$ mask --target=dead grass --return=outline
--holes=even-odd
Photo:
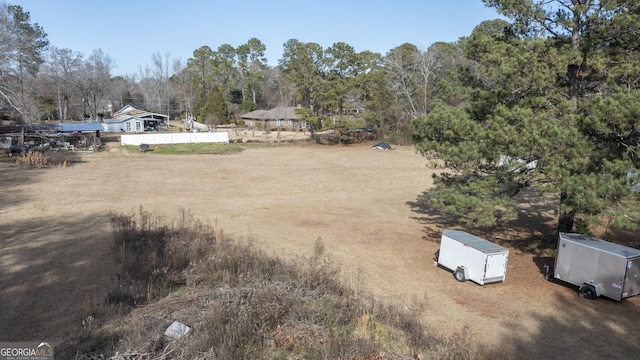
[[[104,313],[132,308],[151,311],[144,319],[156,319],[157,325],[145,325],[157,331],[187,314],[114,301],[112,309],[103,302],[117,279],[110,214],[136,214],[141,205],[153,215],[172,219],[179,207],[189,208],[198,219],[214,224],[216,238],[229,237],[281,259],[296,261],[308,255],[320,236],[325,251],[340,267],[340,281],[357,292],[372,292],[378,301],[411,309],[414,304],[425,304],[419,320],[445,336],[458,336],[466,327],[476,343],[499,351],[497,358],[538,359],[542,358],[629,359],[640,351],[636,335],[640,330],[640,298],[635,297],[619,303],[602,299],[590,302],[582,299],[574,288],[545,281],[542,266],[553,261],[552,254],[530,252],[531,245],[550,236],[545,223],[556,216],[548,211],[556,206],[532,199],[522,199],[517,221],[495,231],[477,234],[511,248],[506,282],[487,286],[456,282],[450,273],[433,265],[432,259],[443,229],[459,225],[429,208],[427,202],[432,170],[424,166],[428,161],[409,148],[398,147],[393,151],[374,151],[368,145],[340,146],[295,145],[254,147],[234,155],[184,155],[158,156],[122,150],[117,140],[105,141],[108,151],[80,154],[75,166],[26,169],[16,167],[14,158],[0,158],[2,193],[0,197],[0,276],[0,340],[44,339],[57,345],[77,332],[86,333],[104,325]],[[115,346],[127,338],[92,337],[96,347]],[[170,290],[171,296],[162,301],[191,301],[180,296],[182,287]],[[622,235],[637,243],[637,234],[619,234],[609,231],[609,237]],[[364,313],[350,319],[354,333]],[[384,327],[368,328],[368,334],[387,333]],[[148,289],[140,289],[141,301],[146,301]],[[371,314],[369,324],[375,323],[375,315]]]
[[[15,164],[23,168],[33,168],[56,167],[66,167],[71,166],[72,163],[78,161],[76,154],[65,151],[29,151],[16,157]]]
[[[239,243],[217,231],[193,218],[192,214],[182,208],[179,218],[167,221],[140,208],[137,214],[111,214],[118,281],[109,295],[105,301],[106,306],[119,311],[101,314],[107,321],[105,326],[86,332],[83,337],[57,347],[57,354],[75,354],[76,359],[119,358],[134,359],[244,359],[319,358],[342,359],[405,359],[415,354],[435,359],[479,359],[487,355],[474,349],[470,331],[451,337],[442,336],[421,322],[425,304],[417,304],[403,308],[377,301],[371,293],[352,289],[341,283],[339,266],[325,254],[322,239],[315,240],[312,256],[289,261],[270,256],[246,243]],[[173,318],[182,318],[194,331],[182,339],[174,340],[164,337],[162,333]],[[134,311],[121,320],[122,307],[113,307],[118,300]],[[146,288],[146,300],[141,294]]]

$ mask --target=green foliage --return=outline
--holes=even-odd
[[[312,133],[320,127],[320,121],[315,115],[312,109],[306,108],[296,108],[294,111],[297,117],[302,121],[304,121],[311,126],[311,129]]]
[[[215,125],[220,124],[228,124],[230,120],[230,114],[227,103],[223,95],[216,85],[214,85],[209,92],[206,102],[200,111],[200,119],[204,119],[206,123],[210,123]]]
[[[24,11],[20,5],[10,5],[0,2],[0,100],[21,114],[21,120],[29,122],[39,120],[41,113],[37,107],[36,96],[45,97],[34,89],[28,88],[30,78],[35,77],[44,61],[45,53],[49,44],[47,36],[42,27],[36,23],[32,23],[29,12]]]
[[[20,68],[19,71],[25,70],[34,77],[41,65],[44,61],[44,53],[48,47],[49,43],[47,39],[47,35],[41,26],[36,23],[31,23],[30,13],[23,10],[22,6],[16,5],[8,5],[8,12],[11,19],[9,22],[9,30],[14,40],[13,45],[16,45],[13,61],[16,61]],[[7,59],[2,59],[4,64]]]
[[[260,81],[264,78],[263,74],[263,70],[266,66],[267,59],[264,54],[266,50],[266,46],[257,38],[250,38],[247,43],[242,45],[237,48],[236,52],[239,59],[239,66],[242,74],[241,78],[244,82],[243,87],[243,94],[249,91],[252,95],[251,99],[255,104]],[[243,96],[243,101],[246,100]]]
[[[324,62],[326,66],[326,74],[322,86],[322,95],[320,101],[321,108],[330,112],[343,110],[345,106],[344,102],[347,98],[347,94],[355,87],[356,77],[360,71],[359,66],[359,56],[355,51],[353,47],[343,42],[339,42],[324,50]]]
[[[636,125],[640,117],[640,103],[637,91],[628,80],[638,71],[638,63],[633,64],[612,49],[625,48],[630,44],[604,42],[603,34],[618,34],[605,25],[623,23],[640,30],[639,21],[623,21],[632,10],[619,6],[608,12],[590,3],[584,6],[572,5],[578,18],[573,18],[560,11],[553,13],[542,8],[542,2],[484,1],[515,20],[511,25],[501,20],[485,22],[459,43],[468,60],[459,62],[439,84],[439,93],[457,96],[432,104],[430,113],[412,120],[413,139],[420,153],[443,164],[448,170],[436,176],[431,205],[473,226],[488,227],[497,225],[516,216],[513,197],[526,188],[556,194],[560,201],[558,227],[564,231],[585,230],[601,221],[626,227],[636,227],[638,200],[628,184],[627,173],[640,165],[637,155],[640,135]],[[598,27],[588,28],[576,19],[594,18],[607,13]],[[577,39],[567,38],[573,29],[582,31]]]
[[[295,39],[291,39],[284,44],[284,53],[279,62],[280,67],[285,78],[295,86],[296,101],[304,107],[314,109],[318,114],[333,116],[356,106],[361,106],[365,100],[367,92],[372,86],[370,73],[380,66],[380,58],[379,54],[367,52],[356,53],[352,46],[342,42],[338,42],[325,49],[315,43],[304,43]]]
[[[50,121],[54,119],[56,114],[57,106],[56,99],[52,97],[38,97],[38,108],[40,113],[42,114],[40,117]]]
[[[205,103],[208,91],[208,83],[211,77],[213,65],[214,51],[208,46],[203,46],[193,51],[193,58],[188,59],[187,63],[193,74],[192,80],[193,78],[194,85],[197,90],[196,97],[196,109],[200,109]]]
[[[297,90],[297,99],[303,107],[310,107],[317,106],[319,102],[318,96],[321,94],[322,73],[321,72],[323,59],[323,50],[321,46],[315,43],[303,43],[295,39],[290,39],[284,44],[283,55],[279,62],[285,77],[295,85]]]
[[[619,87],[614,93],[605,97],[594,97],[587,99],[583,102],[586,115],[580,118],[578,125],[583,133],[590,137],[596,145],[597,151],[597,156],[612,159],[620,158],[631,161],[634,168],[640,168],[640,157],[638,156],[640,136],[640,129],[637,125],[640,118],[640,89],[627,90]]]
[[[463,109],[455,108],[442,103],[436,103],[429,115],[416,118],[412,121],[412,125],[416,147],[419,152],[432,159],[443,159],[445,167],[454,172],[444,172],[440,175],[434,175],[435,189],[430,205],[435,208],[455,216],[462,222],[478,227],[489,227],[515,218],[514,204],[512,197],[520,191],[532,179],[530,173],[514,171],[522,166],[515,161],[509,169],[499,166],[501,155],[500,149],[509,146],[503,141],[509,137],[508,132],[497,134],[474,121]],[[508,120],[500,117],[499,121],[516,131],[514,125],[508,125]]]
[[[349,134],[349,130],[353,129],[353,126],[346,117],[341,116],[337,119],[336,124],[340,139],[341,144],[349,144],[353,143],[353,137]]]
[[[257,110],[258,107],[257,106],[252,100],[246,99],[240,104],[239,109],[242,114],[247,113],[252,111]]]
[[[216,154],[220,155],[238,153],[244,150],[245,146],[241,146],[229,144],[213,143],[193,143],[189,144],[158,145],[151,148],[151,150],[147,154],[153,155],[154,154],[173,154],[177,155],[184,154]],[[138,147],[133,145],[126,145],[125,148],[130,151],[135,152],[139,151]]]
[[[370,95],[365,103],[366,110],[364,116],[368,125],[374,127],[384,134],[392,134],[395,124],[398,123],[399,110],[393,94],[387,84],[387,80],[383,71],[376,70],[370,74],[372,84],[370,91]]]

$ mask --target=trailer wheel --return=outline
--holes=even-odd
[[[454,272],[454,276],[456,280],[460,282],[464,282],[466,281],[465,277],[464,270],[460,268],[459,268]]]
[[[584,285],[581,290],[582,297],[589,300],[593,300],[597,298],[597,296],[595,288],[591,285]]]

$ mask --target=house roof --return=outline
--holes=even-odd
[[[295,113],[295,107],[278,107],[268,110],[256,110],[240,116],[244,119],[267,120],[288,120],[292,119],[295,120],[299,120],[298,116]]]
[[[116,118],[129,115],[138,114],[145,112],[145,111],[134,106],[130,104],[126,105],[120,109],[114,112],[113,116]]]
[[[267,116],[268,110],[255,110],[248,113],[241,115],[241,118],[248,119],[256,119],[263,120],[267,118]]]
[[[162,114],[148,112],[144,112],[136,115],[132,115],[132,116],[146,120],[165,120],[169,118],[169,116]]]
[[[0,127],[0,134],[18,134],[23,130],[29,133],[34,133],[38,132],[43,133],[68,132],[98,131],[104,130],[102,124],[95,122],[80,122],[76,123],[58,123],[36,124],[29,124],[10,126]]]
[[[115,112],[114,111],[113,118],[116,119],[126,117],[137,117],[149,119],[168,119],[169,117],[168,115],[160,114],[146,111],[138,108],[128,103],[127,105]]]
[[[86,131],[100,131],[104,130],[103,126],[99,123],[95,122],[88,122],[86,123],[64,123],[60,124],[61,130],[63,132]]]

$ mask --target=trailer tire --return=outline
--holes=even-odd
[[[597,298],[597,294],[595,288],[591,285],[583,285],[582,289],[581,290],[582,297],[589,300],[593,300]]]
[[[454,273],[454,276],[457,281],[461,282],[465,282],[466,280],[464,272],[464,269],[460,268],[457,268]]]

